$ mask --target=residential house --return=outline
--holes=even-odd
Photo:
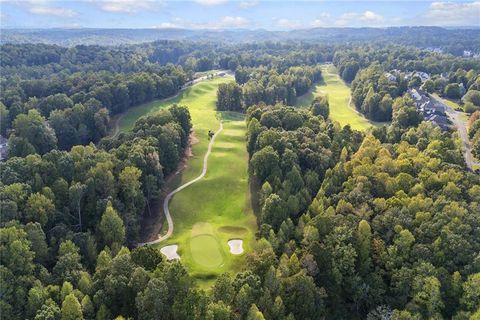
[[[414,101],[418,112],[422,115],[425,121],[431,122],[437,126],[443,131],[449,130],[449,121],[446,114],[446,110],[445,106],[441,103],[434,100],[424,91],[419,89],[410,89],[408,92]]]

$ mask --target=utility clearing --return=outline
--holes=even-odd
[[[338,121],[341,126],[350,125],[354,129],[362,131],[374,126],[380,126],[387,123],[384,123],[371,121],[364,117],[360,112],[356,110],[351,100],[351,88],[342,80],[338,74],[335,66],[331,64],[324,64],[322,67],[322,73],[323,81],[314,86],[309,92],[299,97],[297,97],[296,106],[301,107],[308,107],[316,97],[328,95],[330,113],[329,117],[334,121]]]
[[[165,222],[160,235],[160,241],[154,244],[168,258],[177,259],[174,252],[197,281],[198,285],[205,288],[212,284],[216,277],[225,272],[239,272],[243,267],[245,257],[244,253],[249,251],[255,239],[254,235],[257,229],[256,220],[251,207],[248,183],[248,156],[245,145],[246,127],[243,114],[232,112],[217,112],[215,107],[218,84],[234,81],[233,77],[227,76],[203,81],[188,88],[172,99],[159,101],[138,107],[123,116],[119,124],[120,130],[129,130],[140,116],[157,111],[175,103],[189,107],[192,119],[193,133],[198,140],[192,147],[192,156],[187,159],[185,168],[172,178],[167,188],[173,190],[194,180],[196,181],[172,195],[168,207],[172,222],[171,234],[167,237],[169,225]],[[242,253],[232,253],[228,242],[232,239],[242,240]],[[211,146],[211,154],[205,158],[209,145],[208,130],[217,132],[223,124],[223,129],[219,132]],[[205,160],[208,165],[204,176],[197,180],[204,169]]]

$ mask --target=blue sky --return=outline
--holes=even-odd
[[[444,26],[480,26],[480,1],[322,1],[318,0],[302,1],[244,0],[202,0],[182,1],[150,0],[0,0],[0,18],[2,27],[21,27],[44,28],[60,27],[75,28],[83,27],[96,28],[177,28],[200,29],[232,29],[239,28],[252,29],[285,30],[318,27],[358,27],[367,26],[372,27],[425,25]]]

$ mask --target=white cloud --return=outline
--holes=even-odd
[[[212,21],[204,23],[194,23],[184,20],[180,18],[176,18],[171,21],[167,22],[163,22],[156,26],[156,28],[176,28],[199,29],[226,29],[245,28],[250,25],[250,21],[244,17],[236,16],[225,16],[217,21]]]
[[[32,6],[34,7],[30,7],[29,12],[33,14],[42,15],[54,16],[61,17],[72,17],[76,15],[76,13],[72,10],[64,8],[59,7],[39,6]]]
[[[354,26],[365,25],[369,26],[382,24],[385,20],[384,17],[371,11],[368,10],[362,13],[351,12],[342,14],[339,19],[335,23],[336,25],[341,26]]]
[[[236,17],[228,16],[224,16],[218,24],[220,28],[242,28],[248,26],[249,22],[246,18],[238,16]]]
[[[316,19],[311,22],[311,26],[315,28],[322,27],[328,26],[327,25],[327,24],[325,20],[317,19]]]
[[[274,26],[279,28],[290,29],[297,29],[302,27],[302,25],[299,21],[295,20],[291,20],[283,18],[282,19],[278,19],[274,21]]]
[[[251,8],[257,6],[259,2],[255,0],[251,0],[253,1],[240,1],[239,6],[241,7],[239,8],[246,9]]]
[[[323,27],[325,27],[329,25],[330,23],[330,17],[331,17],[330,13],[326,12],[322,12],[319,16],[319,18],[314,20],[310,23],[310,26],[314,28]]]
[[[158,4],[162,5],[163,3],[158,1],[148,0],[106,0],[102,1],[94,1],[95,4],[100,6],[100,8],[104,11],[115,13],[134,13],[139,11],[153,8],[153,4]]]
[[[429,9],[423,17],[416,23],[424,25],[426,24],[435,25],[449,25],[447,26],[455,25],[460,26],[473,25],[478,26],[480,23],[480,1],[473,2],[466,2],[462,3],[448,2],[435,2],[431,3]]]
[[[172,22],[163,22],[158,25],[154,26],[154,28],[166,29],[179,28],[183,28],[183,26],[177,24]]]
[[[12,4],[17,5],[27,10],[31,13],[37,15],[44,15],[49,16],[62,17],[66,18],[75,16],[77,13],[73,10],[66,8],[58,6],[51,6],[48,0],[24,0],[20,1],[16,0],[10,1],[1,1]]]
[[[206,6],[214,6],[223,4],[227,2],[227,0],[195,0],[196,3]]]

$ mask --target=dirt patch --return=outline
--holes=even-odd
[[[192,147],[194,145],[198,143],[199,143],[199,139],[196,137],[195,132],[192,131],[192,132],[189,137],[189,145],[186,150],[185,155],[186,157],[190,157],[193,156]]]
[[[186,167],[186,164],[189,158],[193,156],[192,146],[198,143],[199,139],[195,136],[195,132],[192,131],[189,137],[189,143],[182,158],[177,167],[176,171],[165,178],[165,183],[160,196],[155,202],[150,204],[150,209],[147,204],[146,212],[147,216],[143,218],[141,225],[140,236],[140,242],[148,242],[157,239],[164,223],[165,217],[162,211],[162,206],[164,199],[168,193],[176,187],[175,182],[176,179],[180,180],[181,174]]]

